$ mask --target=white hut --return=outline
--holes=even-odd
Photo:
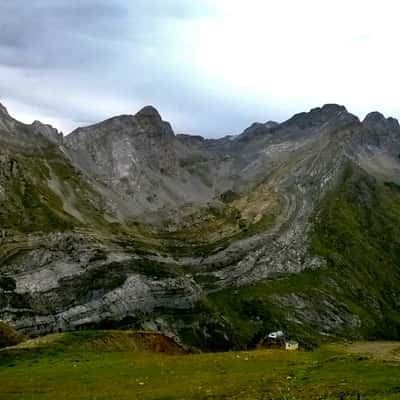
[[[298,350],[299,346],[299,343],[297,341],[291,340],[287,340],[289,341],[285,341],[285,349],[289,351],[291,351]]]

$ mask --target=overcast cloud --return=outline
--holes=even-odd
[[[144,105],[153,104],[159,109],[164,118],[170,120],[176,131],[216,137],[239,132],[254,121],[283,120],[295,113],[329,102],[340,103],[359,116],[376,109],[395,117],[400,117],[398,94],[400,90],[398,44],[400,32],[397,20],[400,10],[396,1],[385,0],[377,1],[338,0],[333,2],[286,0],[131,0],[0,0],[0,100],[16,118],[28,122],[38,119],[52,124],[67,133],[78,126],[92,123],[117,114],[134,113]]]

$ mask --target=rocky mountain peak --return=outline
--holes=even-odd
[[[5,106],[3,106],[0,102],[0,116],[9,116],[8,112]]]
[[[387,120],[388,123],[392,126],[397,129],[400,128],[400,126],[399,121],[395,118],[392,117],[388,117]]]
[[[373,112],[369,112],[371,113],[367,114],[363,122],[364,123],[368,124],[371,123],[375,123],[385,121],[386,119],[382,113],[375,111]]]
[[[255,122],[250,126],[247,128],[237,137],[239,141],[244,141],[249,142],[253,140],[257,137],[259,138],[260,137],[265,136],[272,133],[274,129],[275,128],[279,126],[279,123],[278,123],[274,121],[268,121],[264,123],[256,122]]]
[[[320,108],[316,108],[316,110],[320,110],[325,113],[333,114],[337,114],[343,112],[347,112],[347,109],[342,105],[340,105],[332,103],[329,103],[324,105]]]
[[[173,138],[174,134],[171,125],[167,122],[163,120],[160,114],[156,108],[150,105],[144,107],[134,115],[134,119],[138,124],[140,132],[144,132],[147,136],[155,138],[155,137],[162,138]]]
[[[275,121],[269,120],[271,121],[266,121],[268,122],[264,123],[264,126],[268,129],[274,128],[275,127],[279,125],[279,123]]]
[[[78,128],[65,137],[65,141],[68,145],[76,148],[84,146],[94,147],[97,140],[101,142],[105,140],[109,141],[110,146],[112,141],[117,141],[124,137],[132,139],[142,135],[152,138],[168,136],[173,137],[174,134],[169,123],[162,120],[162,118],[157,109],[152,106],[146,106],[133,115],[123,115],[115,116],[95,124]]]
[[[162,121],[162,120],[161,116],[156,108],[150,105],[144,107],[135,114],[135,117],[139,119],[143,118],[150,119],[158,121]]]
[[[305,112],[297,114],[287,121],[286,124],[290,125],[294,125],[302,129],[310,128],[311,127],[320,125],[332,120],[335,125],[339,126],[343,126],[343,124],[354,123],[358,123],[359,121],[358,117],[348,112],[344,106],[336,104],[326,104],[321,107],[312,108],[309,112]]]
[[[42,122],[35,120],[31,125],[32,129],[35,134],[40,134],[45,137],[52,142],[56,144],[61,144],[63,140],[63,134],[57,130],[57,129],[52,126],[48,124],[43,124]]]
[[[364,125],[370,128],[380,128],[395,129],[399,129],[400,127],[399,123],[397,119],[391,117],[387,118],[381,113],[376,111],[368,113],[363,121]]]
[[[304,113],[309,117],[307,118],[317,123],[321,122],[325,122],[330,119],[339,117],[341,119],[345,119],[348,117],[358,120],[358,118],[352,114],[348,112],[344,106],[336,104],[326,104],[321,107],[312,108],[309,113]]]

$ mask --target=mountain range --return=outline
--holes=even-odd
[[[133,328],[159,331],[173,337],[184,345],[201,350],[221,350],[253,347],[263,342],[270,332],[279,330],[309,346],[325,340],[345,339],[400,338],[400,127],[397,120],[372,111],[363,121],[338,104],[327,104],[296,115],[284,122],[255,123],[238,135],[214,139],[175,133],[154,107],[146,106],[134,115],[120,115],[90,126],[77,129],[65,137],[54,128],[37,121],[29,125],[16,121],[0,104],[0,318],[22,333],[33,336],[59,331],[94,328]]]

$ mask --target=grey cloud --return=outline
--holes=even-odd
[[[38,0],[28,3],[24,0],[13,0],[0,4],[0,63],[4,65],[34,68],[74,67],[83,64],[98,63],[112,58],[123,44],[132,46],[130,51],[140,56],[140,47],[153,44],[161,47],[164,39],[160,27],[163,18],[194,18],[202,15],[200,6],[193,7],[192,1],[166,0],[149,1],[139,0],[132,2],[121,1],[87,0],[83,2],[79,0]]]
[[[119,0],[37,0],[30,2],[23,0],[3,0],[0,5],[0,95],[41,110],[43,114],[62,119],[72,119],[78,124],[83,121],[88,123],[108,117],[113,113],[134,113],[139,105],[155,104],[166,117],[177,118],[171,121],[178,131],[216,136],[226,133],[236,133],[251,123],[253,115],[270,115],[260,105],[254,110],[254,104],[247,105],[240,99],[207,82],[200,81],[190,64],[190,54],[186,54],[182,39],[185,35],[184,31],[165,29],[167,22],[179,27],[181,22],[214,16],[216,11],[200,2],[189,0],[137,0],[130,2]],[[99,106],[99,102],[124,104],[126,107],[111,106],[109,111]]]
[[[126,15],[126,11],[120,2],[92,1],[81,2],[75,1],[57,1],[39,0],[29,3],[25,1],[17,0],[0,4],[0,61],[2,65],[19,66],[30,68],[45,68],[70,66],[77,65],[90,59],[95,60],[96,53],[99,49],[99,42],[102,38],[111,37],[118,37],[121,31],[120,19]]]

